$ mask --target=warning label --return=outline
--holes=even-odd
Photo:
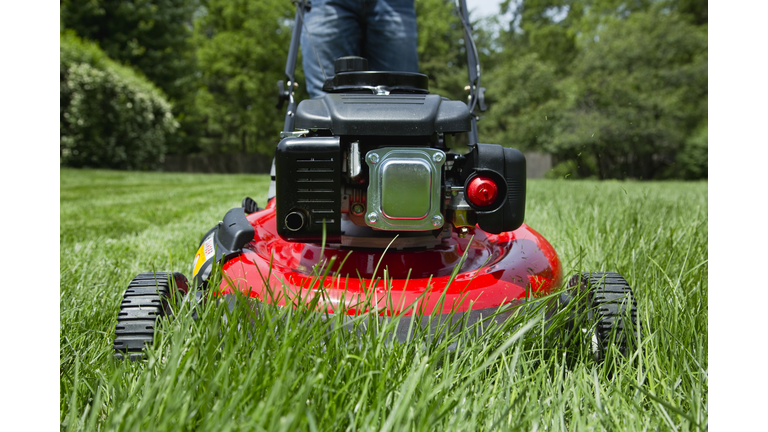
[[[203,243],[198,250],[195,257],[193,264],[193,278],[197,274],[204,263],[214,256],[215,251],[214,244],[214,235],[210,235]]]

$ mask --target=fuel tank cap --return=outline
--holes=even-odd
[[[344,56],[346,57],[341,57],[335,60],[334,68],[336,74],[346,72],[368,71],[368,62],[366,58],[357,56]]]

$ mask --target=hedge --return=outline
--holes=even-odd
[[[107,57],[96,44],[81,39],[70,31],[60,35],[60,160],[62,166],[141,170],[156,169],[163,160],[166,149],[166,141],[179,127],[172,113],[172,108],[165,95],[146,78],[129,67],[121,65]]]

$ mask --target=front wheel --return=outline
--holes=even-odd
[[[616,346],[622,355],[626,355],[638,326],[637,313],[637,303],[630,285],[618,272],[590,272],[573,275],[568,284],[569,290],[575,294],[583,293],[586,301],[586,313],[588,322],[595,324],[592,328],[584,329],[589,334],[591,341],[591,351],[597,361],[604,361],[611,345]]]
[[[173,316],[172,301],[177,301],[188,292],[188,281],[182,273],[152,272],[138,274],[130,283],[124,294],[118,314],[113,348],[117,359],[128,358],[133,361],[143,358],[143,351],[146,345],[152,346],[154,340],[155,329],[160,318]]]

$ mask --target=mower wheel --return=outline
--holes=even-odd
[[[122,360],[127,355],[132,361],[142,359],[145,345],[153,345],[155,329],[159,318],[173,316],[171,305],[171,293],[175,294],[177,299],[188,291],[188,281],[182,273],[149,272],[139,274],[130,283],[124,294],[117,320],[114,343],[115,357]]]
[[[253,199],[249,197],[245,197],[242,202],[242,206],[246,214],[250,214],[263,210],[263,209],[259,207],[257,203]]]
[[[637,303],[631,288],[627,281],[618,273],[612,272],[593,272],[573,275],[568,284],[569,289],[576,294],[586,292],[587,307],[586,312],[588,321],[596,324],[591,333],[591,351],[597,361],[604,361],[611,343],[617,346],[622,355],[626,355],[628,344],[628,340],[637,329]]]

